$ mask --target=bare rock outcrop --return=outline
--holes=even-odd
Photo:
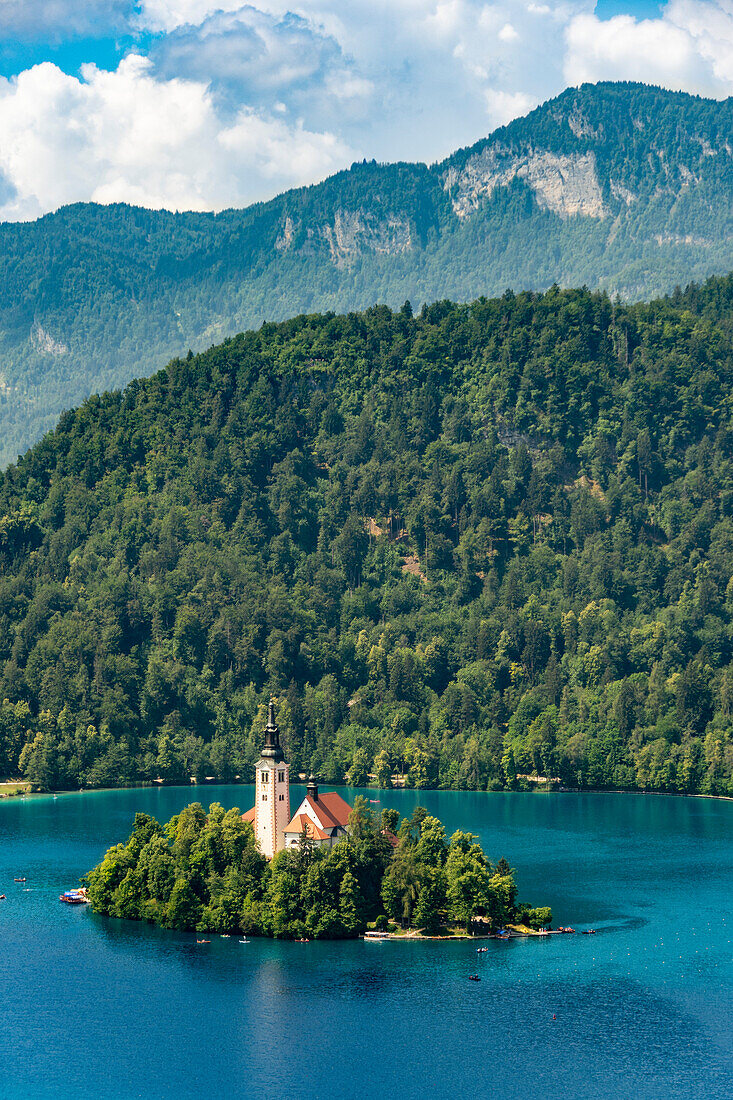
[[[602,219],[609,213],[604,203],[593,153],[559,155],[548,151],[532,150],[525,153],[517,153],[492,145],[469,158],[462,170],[449,169],[443,185],[450,194],[454,211],[461,220],[471,215],[479,206],[483,199],[490,197],[498,187],[506,187],[516,178],[524,180],[535,194],[539,205],[565,218],[577,215]]]
[[[327,243],[333,263],[340,266],[355,257],[369,252],[384,255],[394,255],[404,253],[413,247],[413,236],[409,219],[399,215],[390,213],[383,216],[362,209],[350,210],[339,208],[334,213],[333,220],[315,227],[306,227],[306,241],[311,242],[319,239]],[[298,227],[288,215],[275,242],[275,249],[281,252],[289,250],[293,245]]]
[[[30,332],[30,342],[33,348],[40,352],[58,357],[67,354],[69,350],[68,345],[52,336],[37,320],[33,325]]]
[[[283,252],[288,251],[291,246],[295,233],[295,228],[294,223],[290,215],[287,215],[281,231],[275,242],[275,250]]]
[[[412,244],[410,225],[408,219],[395,215],[391,215],[381,218],[372,213],[361,210],[349,211],[340,209],[335,212],[333,224],[328,224],[321,227],[321,235],[328,242],[334,263],[340,263],[364,252],[372,252],[385,255],[395,255],[409,250]]]

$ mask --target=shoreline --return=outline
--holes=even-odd
[[[394,791],[411,791],[434,794],[453,793],[496,795],[513,794],[528,796],[601,794],[636,795],[677,798],[691,798],[733,801],[733,795],[717,794],[698,792],[685,792],[632,789],[579,788],[520,790],[476,791],[461,790],[454,788],[350,788],[345,784],[324,784],[339,789],[352,789],[359,792],[366,791],[372,793],[388,794]],[[196,791],[210,787],[246,787],[254,785],[236,781],[189,784],[158,784],[148,781],[142,781],[111,787],[85,788],[76,790],[60,789],[45,791],[21,790],[28,781],[22,780],[0,781],[0,801],[46,798],[85,794],[109,793],[115,791],[131,790],[174,789]],[[4,793],[4,787],[16,788],[11,792]]]
[[[357,938],[362,939],[367,938],[367,942],[393,942],[452,941],[467,942],[491,940],[507,941],[514,939],[537,938],[546,938],[551,935],[565,934],[559,929],[552,929],[545,931],[540,931],[529,929],[519,929],[513,925],[506,925],[508,935],[500,935],[494,932],[481,932],[473,934],[466,933],[440,934],[424,934],[418,930],[408,930],[404,932],[385,933],[379,939],[375,936],[366,937],[363,933]]]

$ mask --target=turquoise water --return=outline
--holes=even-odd
[[[419,800],[449,827],[474,830],[493,859],[505,855],[517,869],[521,898],[552,906],[556,923],[596,927],[598,935],[490,943],[487,954],[458,943],[398,943],[296,944],[218,939],[197,947],[194,936],[96,917],[84,907],[63,907],[56,899],[126,833],[138,808],[165,820],[195,796],[248,809],[251,790],[240,786],[89,793],[0,803],[0,945],[0,1098],[56,1096],[62,1086],[81,1086],[89,1096],[104,1098],[299,1097],[311,1094],[324,1100],[455,1097],[732,1097],[733,1093],[733,802],[631,795],[539,795],[389,792],[381,802],[408,813]],[[466,981],[478,969],[482,983]]]

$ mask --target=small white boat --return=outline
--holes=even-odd
[[[241,944],[247,944],[251,942],[247,939],[240,939],[238,942]]]

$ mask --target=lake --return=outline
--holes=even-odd
[[[294,1097],[310,1094],[322,1100],[464,1097],[708,1097],[733,1097],[733,802],[638,795],[518,794],[408,791],[380,793],[381,803],[409,814],[418,802],[443,819],[449,834],[458,827],[476,832],[490,858],[506,857],[516,869],[520,899],[552,906],[554,923],[597,928],[597,934],[489,943],[485,954],[462,942],[239,943],[236,937],[197,947],[194,936],[95,916],[85,907],[65,907],[56,900],[102,857],[107,847],[127,837],[136,809],[165,820],[193,799],[250,808],[252,788],[210,786],[44,796],[0,803],[0,939],[0,1098],[49,1097],[76,1086],[95,1098]],[[481,983],[466,980],[478,970]]]

